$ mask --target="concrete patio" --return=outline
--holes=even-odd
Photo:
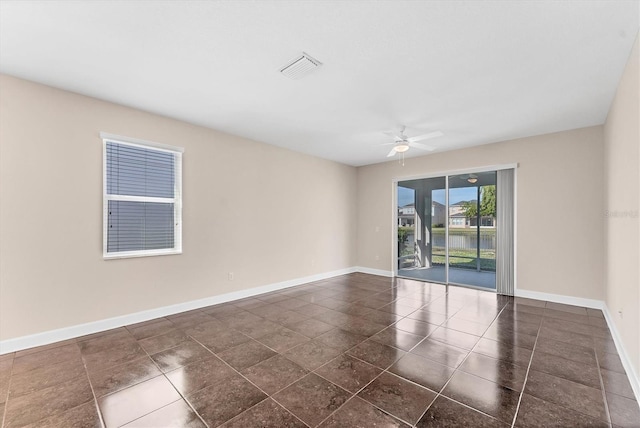
[[[475,270],[465,269],[449,268],[449,283],[454,284],[467,285],[495,290],[495,272],[481,271],[479,272]],[[411,278],[434,282],[445,283],[446,279],[445,266],[435,266],[428,268],[404,268],[398,270],[398,276]]]

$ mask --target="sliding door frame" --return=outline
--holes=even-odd
[[[513,226],[514,254],[514,293],[517,288],[517,217],[517,179],[518,163],[505,164],[482,166],[478,167],[454,170],[444,170],[431,173],[415,175],[399,176],[392,178],[392,199],[391,203],[392,209],[392,220],[391,253],[393,266],[392,277],[398,277],[398,237],[397,232],[398,220],[397,191],[398,183],[402,181],[445,177],[445,209],[448,209],[449,203],[449,176],[476,173],[489,172],[507,169],[514,169],[514,222]],[[450,285],[449,278],[449,253],[448,249],[449,245],[449,215],[447,211],[447,220],[445,224],[445,277],[446,285]],[[450,284],[453,285],[459,285],[472,288],[486,290],[486,288],[476,287],[463,284]]]
[[[445,284],[450,284],[449,277],[449,231],[450,227],[449,212],[449,179],[450,175],[446,175],[445,178],[445,241]],[[432,246],[433,249],[433,243]]]

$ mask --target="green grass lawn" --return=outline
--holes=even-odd
[[[450,266],[454,268],[469,269],[477,269],[476,258],[477,260],[477,253],[475,249],[451,249],[449,257]],[[482,270],[495,271],[496,267],[495,260],[495,250],[480,250],[480,265]],[[433,252],[433,265],[445,265],[445,251],[444,247],[434,247]],[[471,235],[475,236],[478,230],[475,228],[449,228],[449,236]],[[413,244],[409,243],[405,243],[400,250],[400,256],[407,256],[413,254]],[[495,236],[496,228],[481,228],[480,231],[481,236]],[[433,235],[445,235],[445,228],[432,228]],[[411,227],[404,227],[406,233],[413,234],[413,228]]]
[[[449,259],[450,267],[454,268],[471,269],[476,269],[477,267],[476,261],[477,255],[476,250],[450,250]],[[480,265],[482,270],[495,271],[496,267],[495,262],[495,251],[491,250],[480,250]],[[433,251],[433,263],[437,265],[445,265],[445,249],[437,246]]]
[[[450,267],[454,268],[469,269],[477,270],[476,259],[477,254],[475,250],[450,250],[449,261]],[[492,271],[496,271],[495,251],[491,250],[481,250],[480,255],[480,260],[481,270]],[[441,247],[435,247],[433,251],[433,257],[432,261],[434,265],[445,265],[445,250]],[[405,248],[402,252],[402,256],[413,254],[413,249]]]

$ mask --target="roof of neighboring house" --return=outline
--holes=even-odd
[[[400,207],[398,207],[399,209],[406,208],[410,208],[415,207],[415,204],[413,203],[411,203]],[[432,201],[432,205],[436,206],[440,206],[444,207],[444,204],[442,204],[436,201]]]
[[[461,206],[467,203],[477,203],[477,200],[475,199],[471,199],[473,200],[465,201],[460,201],[456,203],[452,204],[450,204],[450,207],[457,206]]]

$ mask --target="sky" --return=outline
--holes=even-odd
[[[463,188],[450,189],[450,204],[454,204],[461,201],[465,201],[477,199],[477,191],[476,187],[467,187]],[[398,186],[398,206],[400,207],[414,202],[414,190]],[[444,205],[445,203],[445,189],[433,191],[433,199],[438,202]]]

